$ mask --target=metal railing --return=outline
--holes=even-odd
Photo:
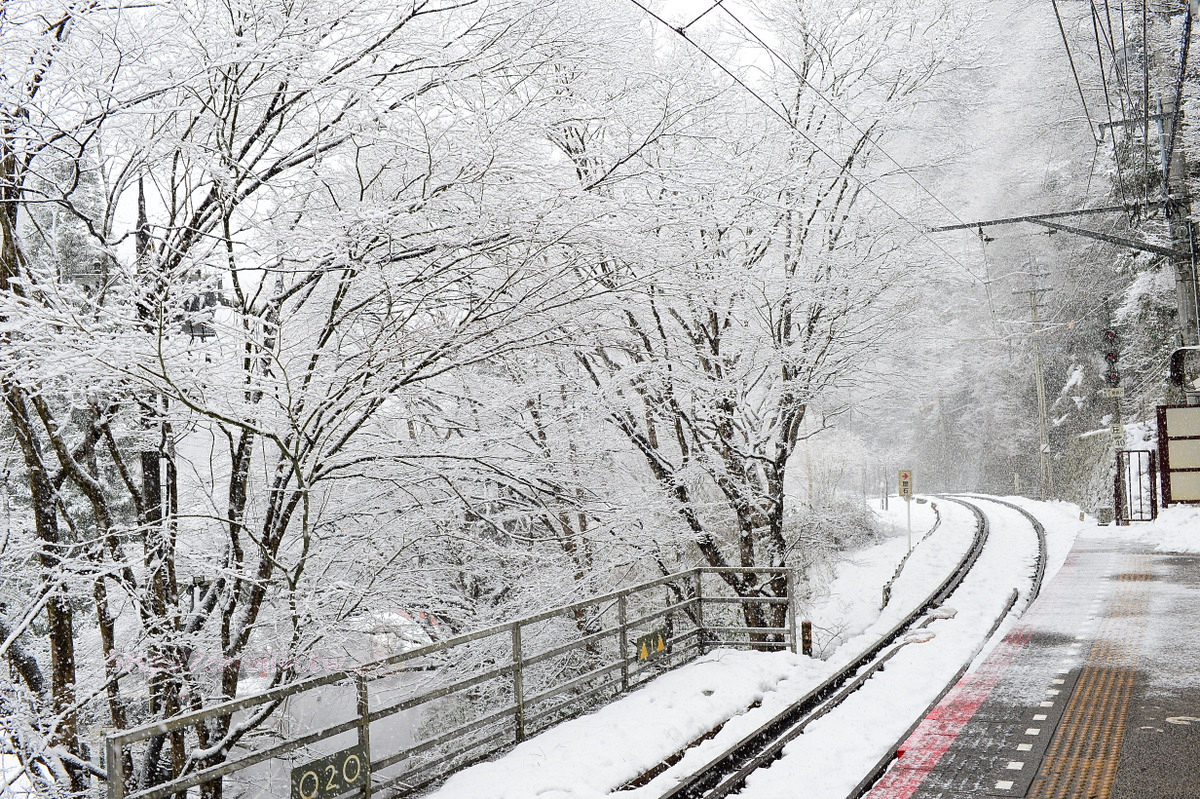
[[[533,734],[628,690],[717,646],[750,646],[762,649],[797,648],[793,572],[785,568],[700,567],[425,646],[353,669],[316,677],[111,735],[105,744],[109,799],[156,799],[180,797],[200,785],[205,796],[276,797],[288,790],[294,799],[326,799],[337,796],[401,795],[430,785]],[[194,746],[179,776],[150,785],[129,785],[129,765],[138,760],[142,774],[153,774],[169,749],[168,736],[190,735],[195,740],[198,729],[207,731],[207,747]],[[733,573],[757,584],[760,595],[737,597],[724,579]],[[747,626],[746,607],[756,605],[774,626]],[[787,597],[767,595],[767,583],[785,577]]]
[[[1158,515],[1157,486],[1158,482],[1156,452],[1149,450],[1133,450],[1123,449],[1116,452],[1116,474],[1114,484],[1114,513],[1117,525],[1140,521],[1153,521]]]

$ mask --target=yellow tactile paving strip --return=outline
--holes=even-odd
[[[1112,794],[1133,686],[1141,626],[1135,618],[1146,610],[1148,594],[1146,582],[1153,578],[1148,569],[1148,556],[1131,554],[1126,560],[1127,570],[1117,577],[1117,590],[1063,717],[1028,793],[1029,799],[1109,799]]]

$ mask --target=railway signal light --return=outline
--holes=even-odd
[[[1114,387],[1120,385],[1120,373],[1115,369],[1120,356],[1120,340],[1117,331],[1112,328],[1105,328],[1101,334],[1101,347],[1106,369],[1104,379],[1107,385]]]

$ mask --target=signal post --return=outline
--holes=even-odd
[[[907,530],[908,540],[908,551],[911,552],[912,543],[911,503],[913,492],[913,470],[909,469],[901,469],[898,473],[898,495],[906,501]]]

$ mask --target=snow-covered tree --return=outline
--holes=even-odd
[[[783,566],[790,546],[785,534],[785,478],[812,402],[862,368],[868,353],[891,333],[916,260],[897,220],[869,187],[880,141],[938,71],[943,56],[937,37],[896,22],[903,11],[881,5],[847,7],[785,2],[773,17],[781,41],[765,91],[777,109],[775,116],[736,86],[700,114],[691,114],[670,147],[652,146],[640,155],[640,178],[610,190],[638,200],[628,245],[611,251],[605,263],[613,274],[637,278],[629,304],[611,313],[579,361],[607,403],[611,421],[642,456],[648,473],[668,493],[706,563],[715,566]],[[563,149],[573,159],[582,184],[592,189],[614,160],[605,151],[609,138],[622,138],[633,125],[609,114],[604,125],[574,128]],[[785,596],[785,579],[726,574],[729,584],[743,596]],[[745,605],[750,626],[781,626],[780,606]],[[724,75],[697,78],[692,94],[713,93]]]
[[[88,5],[7,4],[5,8],[3,257],[0,261],[7,421],[20,450],[28,508],[3,556],[16,578],[4,585],[5,653],[21,678],[4,701],[35,705],[34,724],[11,743],[79,789],[90,757],[84,727],[122,728],[236,695],[243,675],[239,659],[258,648],[281,652],[267,684],[295,677],[292,655],[318,647],[390,580],[412,550],[346,526],[352,487],[405,454],[404,414],[428,401],[425,387],[458,370],[558,337],[553,311],[589,293],[591,278],[544,254],[566,231],[544,220],[561,200],[528,178],[540,170],[544,153],[530,144],[536,101],[519,88],[544,68],[553,5],[535,3],[166,4],[124,10]],[[264,718],[155,739],[124,772],[142,786],[218,761]],[[65,246],[58,219],[86,228],[85,245]],[[77,267],[87,280],[63,280],[62,259]],[[216,674],[195,664],[200,657],[223,664]]]

